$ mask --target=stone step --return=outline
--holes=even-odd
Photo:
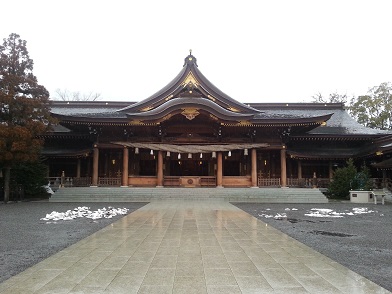
[[[73,188],[64,188],[60,189],[50,198],[50,202],[147,202],[159,200],[209,200],[239,202],[280,203],[327,203],[328,199],[317,189],[295,188],[198,188],[160,188],[108,187],[75,187]]]

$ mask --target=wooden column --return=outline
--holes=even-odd
[[[297,162],[298,166],[298,179],[302,179],[302,163],[299,159]]]
[[[129,151],[128,147],[124,147],[123,152],[123,163],[122,180],[122,187],[128,187],[128,181],[129,163]]]
[[[81,172],[81,159],[79,158],[78,157],[77,162],[76,177],[79,178],[80,178]]]
[[[382,171],[382,188],[388,188],[387,181],[388,180],[387,176],[387,172],[384,168]]]
[[[284,188],[287,186],[287,182],[286,184],[287,178],[286,161],[286,150],[287,149],[283,148],[280,153],[281,153],[281,187]]]
[[[223,183],[223,169],[222,152],[217,152],[217,188],[223,188],[222,181]]]
[[[163,187],[163,155],[162,151],[158,151],[158,155],[157,170],[157,187]]]
[[[98,175],[99,157],[99,150],[97,146],[98,145],[94,145],[93,154],[93,165],[92,182],[92,186],[98,186]]]
[[[251,150],[251,186],[252,188],[256,188],[258,187],[257,182],[257,151],[255,148]]]
[[[329,161],[329,179],[332,180],[333,176],[333,162],[331,161]]]

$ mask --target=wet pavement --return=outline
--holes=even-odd
[[[0,293],[227,293],[391,293],[335,261],[303,244],[227,202],[197,201],[156,201],[148,204],[80,241],[64,249],[0,284]],[[324,231],[339,232],[331,229]]]
[[[367,204],[355,204],[348,202],[332,202],[328,204],[235,204],[240,208],[264,222],[301,242],[382,286],[392,292],[392,232],[391,228],[392,218],[392,205],[389,201],[384,205],[371,203]],[[316,217],[314,212],[332,210],[329,215],[322,217]],[[285,218],[276,219],[268,216],[274,216],[278,214],[287,214]]]

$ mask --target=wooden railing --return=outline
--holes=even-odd
[[[178,176],[165,176],[164,178],[163,185],[166,187],[176,187],[180,186],[180,177]]]
[[[60,185],[60,177],[48,177],[47,179],[49,184],[52,189],[53,190],[58,189],[58,188]]]
[[[164,183],[163,183],[165,187],[179,187],[181,184],[181,177],[179,176],[165,176],[164,179]],[[215,187],[216,185],[216,177],[214,176],[200,176],[199,179],[200,177],[199,183],[201,187]]]
[[[319,188],[328,188],[330,181],[331,181],[330,178],[317,178],[317,182],[316,187]]]
[[[55,190],[61,187],[87,187],[92,185],[91,177],[49,177],[48,180],[52,189]],[[329,178],[287,178],[287,187],[306,187],[310,188],[314,187],[315,182],[317,188],[327,188],[330,182]],[[280,178],[264,178],[258,177],[258,187],[277,187],[281,186],[281,182]],[[98,186],[121,186],[121,177],[100,177],[98,180]],[[383,187],[392,190],[392,179],[372,178],[373,184],[373,188],[381,188]],[[216,176],[200,176],[200,186],[205,187],[216,187]],[[164,176],[164,186],[171,187],[180,187],[180,176]]]
[[[203,187],[215,187],[216,185],[216,177],[214,176],[201,176],[200,179],[200,185]]]
[[[274,187],[279,187],[281,185],[280,178],[260,178],[259,176],[258,181],[258,186],[261,187],[269,186]]]
[[[120,186],[121,184],[121,178],[119,177],[113,177],[115,178],[109,177],[99,177],[98,180],[98,186],[104,187],[111,186]]]
[[[391,191],[392,191],[392,179],[388,178],[371,178],[373,189],[380,189],[385,188]]]
[[[290,187],[306,187],[308,186],[308,182],[307,179],[303,178],[297,179],[299,178],[287,178],[287,186]]]
[[[92,182],[91,177],[82,177],[78,178],[74,177],[49,177],[48,180],[52,189],[56,190],[61,187],[86,187],[91,186]],[[115,186],[121,186],[121,178],[117,177],[98,177],[98,186],[104,187]],[[173,187],[180,187],[180,176],[164,176],[164,186]],[[216,177],[212,176],[200,176],[200,186],[205,187],[212,187],[216,186]]]
[[[327,188],[329,184],[330,180],[329,178],[300,178],[302,179],[294,178],[287,178],[287,187],[306,188],[310,188],[314,187],[321,188]],[[261,187],[277,187],[281,186],[281,179],[279,178],[260,178],[259,176],[258,181],[258,186]]]
[[[56,190],[60,187],[84,187],[91,186],[91,177],[48,177],[48,181],[52,190]]]
[[[330,182],[330,178],[300,178],[302,179],[294,178],[287,178],[287,185],[288,187],[307,188],[317,187],[318,188],[327,188]]]
[[[91,186],[92,182],[91,181],[91,177],[82,177],[76,178],[77,177],[73,178],[73,185],[76,187],[86,187]]]

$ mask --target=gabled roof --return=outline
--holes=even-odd
[[[224,109],[234,113],[251,114],[257,114],[259,111],[228,96],[211,83],[201,72],[198,67],[196,58],[190,53],[185,59],[183,67],[179,74],[167,85],[155,94],[144,100],[119,110],[121,112],[125,112],[128,114],[132,114],[149,111],[149,110],[154,109],[164,104],[168,101],[174,98],[179,97],[182,92],[187,92],[188,96],[196,100],[198,96],[212,101],[217,105]]]
[[[101,102],[97,101],[89,102],[52,102],[52,113],[63,123],[111,125],[154,125],[168,120],[175,115],[181,114],[190,120],[202,113],[211,119],[225,126],[284,127],[301,127],[301,134],[292,134],[291,139],[314,138],[359,138],[368,139],[382,137],[392,132],[368,128],[361,125],[349,116],[342,103],[258,103],[244,104],[228,96],[211,83],[201,72],[198,68],[197,59],[190,53],[185,59],[183,68],[173,80],[159,91],[146,99],[139,102]]]
[[[211,83],[201,72],[198,68],[197,59],[190,53],[186,58],[182,69],[178,75],[167,85],[150,97],[139,102],[129,104],[125,107],[113,108],[116,104],[108,103],[101,108],[97,105],[95,109],[77,109],[68,108],[61,111],[51,110],[62,122],[73,122],[83,124],[126,124],[141,125],[146,124],[150,125],[157,124],[169,119],[177,114],[181,114],[190,120],[202,113],[211,119],[227,126],[247,126],[251,125],[258,126],[304,126],[309,129],[316,127],[329,120],[333,112],[316,115],[303,116],[300,112],[296,114],[272,113],[268,110],[261,110],[248,104],[241,103],[224,93]]]

